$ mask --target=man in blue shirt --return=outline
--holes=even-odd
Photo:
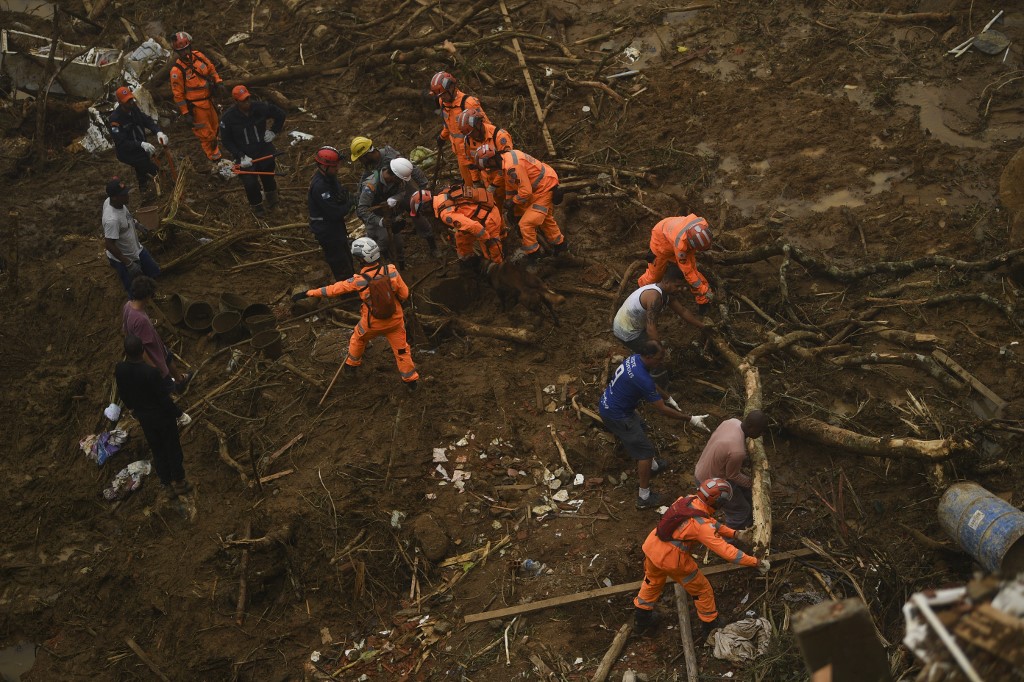
[[[640,352],[625,359],[616,371],[600,401],[599,411],[605,426],[621,441],[626,451],[637,463],[639,483],[639,492],[636,505],[638,509],[656,508],[672,500],[651,491],[650,480],[653,474],[660,473],[668,464],[655,456],[657,452],[644,430],[644,421],[635,411],[642,399],[652,403],[656,410],[672,418],[687,420],[691,425],[708,430],[703,421],[708,415],[693,416],[682,413],[674,399],[665,391],[657,386],[650,372],[665,360],[664,348],[659,341],[647,340],[640,348]]]

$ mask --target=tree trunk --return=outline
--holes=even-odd
[[[947,459],[955,452],[965,451],[973,446],[969,441],[953,438],[930,440],[896,437],[871,437],[828,424],[810,417],[802,417],[787,421],[783,427],[793,434],[820,443],[870,457],[919,459],[933,462]]]

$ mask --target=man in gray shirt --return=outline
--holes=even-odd
[[[143,274],[155,279],[160,275],[160,268],[146,248],[141,245],[137,232],[138,223],[131,214],[127,207],[130,189],[120,179],[115,177],[106,184],[107,197],[102,208],[102,226],[107,258],[119,276],[125,291],[130,293],[131,282],[136,277]]]

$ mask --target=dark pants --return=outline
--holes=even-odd
[[[314,233],[316,238],[322,249],[325,260],[329,266],[336,281],[346,280],[354,275],[354,269],[349,241],[343,226],[333,233],[319,232]]]
[[[254,206],[261,204],[263,200],[263,192],[273,192],[277,191],[276,177],[272,175],[256,175],[241,173],[239,175],[246,193],[249,205]],[[274,172],[276,168],[275,159],[270,159],[254,163],[251,169],[239,169],[243,171]]]
[[[151,416],[143,414],[137,414],[143,432],[153,454],[153,465],[160,480],[163,485],[168,485],[173,482],[184,481],[185,473],[183,465],[183,455],[179,438],[179,433],[175,418],[167,415],[159,415]]]
[[[732,499],[723,503],[719,508],[725,513],[723,522],[728,526],[736,530],[743,530],[753,525],[752,502],[752,490],[732,482],[733,492]],[[698,485],[703,484],[702,480]]]
[[[148,276],[154,279],[158,278],[160,274],[160,270],[159,266],[144,246],[140,254],[140,264],[144,275]],[[130,294],[131,278],[126,267],[119,261],[108,258],[108,261],[118,274],[126,292]]]
[[[646,434],[644,428],[644,420],[635,412],[624,419],[615,419],[601,414],[605,427],[619,439],[627,453],[633,460],[639,461],[652,459],[657,455],[655,447]]]
[[[137,153],[127,154],[117,154],[117,158],[124,163],[131,166],[135,170],[138,188],[141,190],[145,189],[150,179],[158,175],[159,169],[148,154],[141,150]]]

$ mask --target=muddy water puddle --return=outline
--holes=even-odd
[[[20,682],[21,676],[26,673],[33,667],[35,656],[35,645],[27,641],[21,641],[16,644],[0,649],[0,678],[5,682]]]

